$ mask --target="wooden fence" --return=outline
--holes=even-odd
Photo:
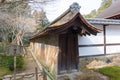
[[[25,78],[29,78],[29,79],[33,77],[36,78],[33,80],[55,80],[48,71],[44,68],[42,69],[44,70],[38,71],[37,67],[36,69],[35,67],[35,72],[28,73],[24,73],[16,74],[16,80],[18,79],[23,80],[27,79]],[[0,80],[14,80],[14,75],[6,75],[8,76],[1,77]]]
[[[39,72],[37,68],[35,68],[35,72],[27,73],[16,74],[15,78],[16,77],[16,80],[18,79],[23,80],[25,80],[25,78],[30,78],[34,77],[35,79],[33,80],[55,80],[55,79],[49,71],[43,66],[42,66],[34,55],[34,53],[30,50],[28,49],[32,55],[32,56],[34,59],[36,63],[37,64],[40,71]],[[0,80],[14,80],[14,75],[6,75],[8,76],[1,77]]]
[[[35,79],[33,80],[39,80],[40,77],[41,79],[44,75],[43,71],[38,71],[37,67],[36,69],[35,67],[35,72],[25,73],[16,74],[16,79],[24,80],[24,78],[30,78],[35,77]],[[14,75],[7,75],[5,76],[0,78],[0,80],[14,80]],[[43,80],[45,80],[44,78]]]

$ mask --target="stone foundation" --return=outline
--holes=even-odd
[[[88,69],[88,67],[91,68],[89,67],[94,68],[98,68],[106,66],[120,66],[120,62],[119,64],[120,60],[120,54],[113,54],[111,55],[96,56],[92,56],[86,57],[82,57],[78,60],[80,60],[80,71],[82,71]]]

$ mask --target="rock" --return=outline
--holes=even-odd
[[[115,66],[120,66],[120,57],[118,56],[119,57],[114,57],[112,61],[112,64]]]
[[[92,62],[85,66],[88,66],[86,67],[90,69],[95,68],[99,68],[103,67],[107,65],[105,62],[101,61],[93,60]]]

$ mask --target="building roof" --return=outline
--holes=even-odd
[[[86,35],[86,34],[90,35],[91,34],[95,35],[99,32],[102,31],[96,28],[88,22],[87,23],[86,18],[85,20],[81,14],[80,14],[79,10],[80,6],[76,3],[73,3],[73,6],[72,4],[68,10],[67,10],[60,16],[48,25],[47,28],[46,28],[42,31],[32,37],[31,39],[37,38],[44,35],[48,34],[52,34],[61,33],[61,32],[66,30],[67,29],[72,26],[74,29],[75,27],[73,26],[76,26],[77,29],[81,29],[79,31],[81,32],[78,32],[82,35]]]
[[[96,18],[86,18],[87,21],[92,24],[96,24],[107,25],[120,25],[120,20],[108,19]]]
[[[118,1],[113,2],[110,7],[109,7],[96,17],[99,18],[104,18],[109,19],[113,19],[113,17],[114,17],[118,18],[116,17],[120,16],[120,0],[116,0]],[[120,17],[119,18],[120,20]]]

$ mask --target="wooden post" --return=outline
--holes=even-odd
[[[43,72],[43,80],[47,80],[47,75],[46,77],[45,72]]]
[[[16,48],[14,48],[14,80],[16,80]]]
[[[38,80],[38,70],[36,66],[35,69],[36,80]]]
[[[104,37],[104,55],[106,55],[106,25],[103,25],[103,29],[104,33],[103,31]]]

